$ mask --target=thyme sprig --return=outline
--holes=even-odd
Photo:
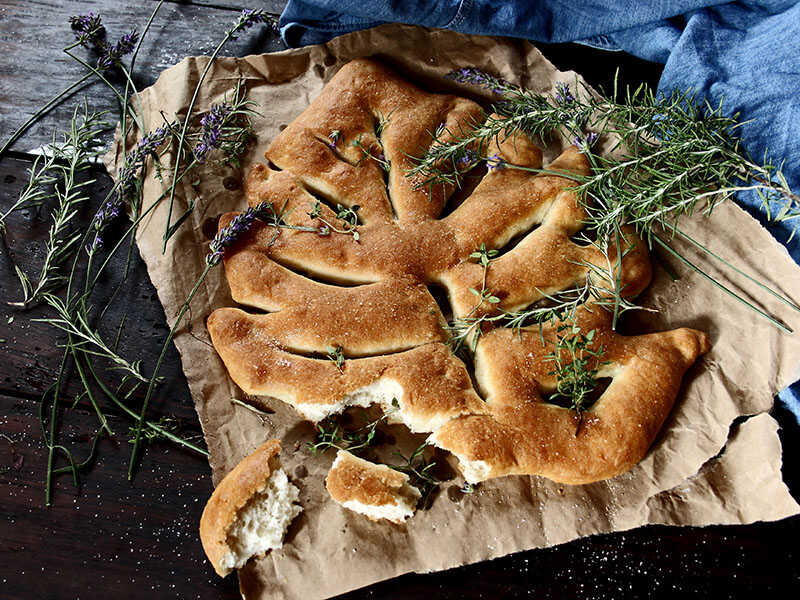
[[[342,221],[343,225],[339,227],[322,216],[322,205],[320,201],[315,201],[311,210],[307,213],[310,218],[319,220],[323,225],[316,230],[319,234],[324,236],[328,235],[332,232],[352,236],[354,241],[358,242],[360,238],[358,230],[358,216],[357,212],[360,208],[359,204],[350,207],[346,207],[340,204],[336,204],[336,218]]]
[[[330,449],[343,450],[358,455],[379,443],[378,427],[389,419],[399,408],[398,400],[392,399],[392,408],[385,410],[379,418],[369,420],[365,412],[363,417],[364,423],[361,427],[354,429],[343,426],[337,417],[330,417],[317,423],[315,439],[306,443],[306,447],[315,458]],[[437,463],[425,457],[425,451],[428,446],[427,441],[418,447],[408,456],[396,451],[392,455],[402,460],[402,464],[382,463],[390,468],[408,475],[412,484],[421,491],[420,508],[427,508],[434,492],[441,483],[433,473]]]
[[[345,357],[341,346],[328,346],[326,350],[328,358],[336,367],[339,372],[344,373]]]
[[[570,403],[570,409],[577,414],[578,420],[575,435],[579,434],[583,421],[583,414],[587,407],[587,402],[596,388],[599,367],[609,363],[600,361],[604,352],[603,346],[595,343],[596,330],[585,332],[574,322],[562,322],[556,327],[554,347],[552,351],[544,357],[544,360],[553,364],[553,370],[548,374],[556,377],[556,389],[550,400],[562,398]]]
[[[399,465],[395,465],[389,464],[388,466],[393,469],[409,476],[411,484],[419,490],[421,494],[419,502],[419,507],[424,510],[429,507],[431,501],[434,493],[442,483],[433,473],[437,463],[425,457],[425,451],[430,444],[426,442],[417,447],[408,457],[399,452],[394,452],[394,455],[401,459],[403,463]]]
[[[362,160],[365,158],[375,161],[385,172],[389,172],[391,166],[390,162],[386,157],[379,140],[377,141],[378,148],[375,150],[375,142],[368,147],[363,143],[363,134],[359,134],[351,143],[352,146],[360,150],[362,154]]]
[[[52,222],[45,245],[45,258],[35,283],[19,266],[14,267],[22,288],[23,300],[8,304],[20,308],[27,308],[64,284],[68,278],[61,270],[78,249],[81,234],[72,232],[73,221],[77,214],[78,206],[88,199],[86,188],[95,180],[79,180],[79,174],[88,169],[101,150],[97,144],[97,136],[110,127],[103,119],[105,113],[90,112],[85,103],[81,114],[79,105],[74,109],[69,131],[63,133],[63,143],[52,142],[44,150],[53,158],[45,160],[42,167],[49,167],[49,171],[31,168],[29,182],[20,198],[7,213],[24,206],[29,206],[32,201],[44,202],[55,198],[56,204],[52,214]]]
[[[576,82],[574,89],[565,83],[558,84],[554,94],[532,92],[475,69],[467,68],[452,73],[453,80],[480,86],[501,97],[480,121],[466,123],[454,131],[438,128],[426,153],[417,159],[407,175],[416,179],[417,188],[460,185],[464,172],[475,165],[475,156],[487,158],[490,141],[501,142],[519,132],[544,141],[555,131],[576,144],[592,165],[591,175],[558,174],[573,180],[578,198],[587,213],[585,229],[593,233],[603,246],[611,248],[625,226],[633,226],[648,244],[665,247],[676,233],[697,245],[678,225],[681,218],[699,211],[709,216],[716,207],[739,192],[753,191],[760,196],[763,211],[774,220],[796,222],[795,231],[800,224],[800,197],[790,189],[779,165],[766,156],[762,162],[751,158],[737,136],[738,115],[726,115],[721,104],[715,107],[684,91],[658,97],[646,84],[626,92],[620,100],[616,85],[612,97],[605,97]],[[782,322],[752,304],[693,265],[726,294],[743,303],[780,328],[790,331]],[[609,140],[608,152],[601,154],[593,149],[599,137]],[[794,308],[798,305],[757,281],[759,285]],[[669,252],[686,264],[687,260],[669,245]],[[503,167],[526,168],[504,162]],[[718,258],[710,251],[705,252],[709,258]],[[617,289],[614,298],[623,298]],[[525,169],[547,173],[545,169]]]
[[[454,354],[458,353],[469,340],[469,350],[474,354],[482,331],[482,324],[489,320],[490,313],[486,312],[478,315],[484,304],[495,305],[500,304],[500,299],[487,288],[486,281],[490,261],[500,253],[495,249],[488,249],[485,243],[481,243],[481,246],[469,255],[471,259],[475,260],[482,266],[481,290],[470,287],[468,291],[477,297],[476,303],[464,317],[454,319],[445,329],[451,334],[447,342]]]
[[[345,450],[354,454],[358,454],[364,450],[373,446],[377,443],[378,426],[387,421],[392,414],[399,410],[399,404],[396,399],[392,399],[392,409],[384,411],[382,415],[376,419],[370,421],[364,412],[364,426],[353,430],[345,428],[336,417],[330,417],[319,422],[315,426],[317,433],[314,442],[306,442],[306,447],[314,457],[330,449]]]

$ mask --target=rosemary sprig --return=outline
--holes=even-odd
[[[54,197],[57,203],[52,215],[52,222],[45,245],[45,258],[38,277],[35,283],[20,268],[15,266],[16,273],[22,287],[23,301],[8,303],[12,306],[26,308],[41,300],[44,294],[53,292],[68,279],[61,271],[64,265],[78,251],[80,234],[70,232],[78,206],[87,200],[86,189],[94,180],[78,181],[79,174],[89,168],[93,159],[100,153],[97,143],[97,135],[108,128],[109,124],[102,120],[105,113],[89,112],[88,106],[83,104],[83,113],[79,114],[79,105],[74,109],[69,131],[63,134],[64,138],[61,144],[52,143],[44,150],[54,158],[45,162],[54,176],[38,171],[40,179],[36,180],[37,170],[31,169],[31,178],[25,192],[15,205],[28,205],[30,198],[24,199],[27,191],[38,187],[39,191],[32,194],[42,202]],[[53,189],[45,192],[44,185]]]
[[[152,443],[158,441],[174,441],[181,427],[181,423],[179,419],[169,416],[162,416],[157,421],[150,423],[143,429],[142,436],[142,440],[147,443]],[[191,436],[180,438],[186,445],[202,437],[198,433]],[[128,430],[130,437],[127,443],[134,444],[135,426],[130,426]]]
[[[56,317],[37,318],[32,321],[47,323],[69,334],[74,340],[69,343],[70,348],[76,348],[85,354],[102,358],[110,361],[114,368],[141,381],[149,381],[141,374],[140,361],[130,362],[121,356],[107,345],[96,330],[89,323],[83,310],[76,311],[70,310],[65,301],[53,294],[44,294],[43,299],[56,313]]]
[[[37,155],[28,171],[28,182],[18,198],[0,217],[0,233],[6,233],[6,220],[10,214],[16,211],[41,206],[52,195],[49,189],[56,181],[56,177],[51,173],[57,163],[57,155],[52,152]]]
[[[501,97],[481,121],[462,125],[457,132],[438,128],[427,151],[406,174],[416,178],[418,187],[459,185],[464,172],[474,165],[479,156],[486,157],[490,141],[503,141],[519,131],[541,139],[555,131],[572,141],[587,157],[593,169],[589,176],[558,174],[576,182],[573,187],[588,215],[584,228],[594,233],[602,247],[611,248],[630,224],[650,245],[666,246],[663,236],[673,235],[681,218],[699,211],[710,215],[717,206],[741,191],[755,191],[761,199],[763,211],[770,217],[776,204],[775,220],[800,222],[800,197],[789,188],[780,166],[766,157],[762,163],[754,160],[742,146],[737,134],[738,115],[726,116],[721,105],[714,107],[687,93],[677,92],[659,97],[645,84],[618,100],[616,86],[612,98],[600,96],[582,84],[572,88],[562,82],[553,94],[538,94],[473,69],[465,68],[451,74],[456,81],[482,86]],[[600,135],[616,140],[609,153],[600,155],[592,149]],[[789,329],[776,318],[757,308],[756,312],[784,330]],[[757,281],[761,286],[793,308],[798,305]],[[727,289],[694,265],[702,274],[722,289]],[[756,307],[737,295],[728,294],[752,308]],[[672,246],[668,251],[687,262]],[[623,307],[616,301],[614,311],[617,316]],[[503,168],[525,168],[504,162]],[[624,297],[618,289],[613,294],[615,300]],[[712,251],[706,251],[709,258],[718,258]],[[696,247],[706,250],[689,238]]]
[[[167,416],[163,416],[154,423],[165,431],[173,433],[178,430],[180,424],[178,420],[172,417]],[[147,442],[151,442],[156,441],[164,437],[160,431],[153,429],[146,429],[142,435],[142,439]],[[135,427],[132,426],[128,429],[130,437],[128,441],[130,443],[134,443]]]
[[[544,357],[545,361],[553,363],[553,369],[549,374],[555,376],[557,381],[555,393],[551,396],[551,400],[562,398],[570,402],[570,408],[579,416],[575,434],[578,435],[583,422],[583,415],[587,401],[596,387],[598,368],[608,362],[598,362],[603,355],[604,347],[595,343],[595,329],[584,333],[579,326],[573,322],[561,322],[556,328],[556,339],[552,351]]]
[[[625,312],[634,310],[653,311],[634,303],[627,297],[625,287],[621,280],[622,260],[634,247],[626,241],[619,241],[615,234],[616,247],[612,250],[600,240],[592,240],[580,234],[577,239],[595,247],[604,259],[605,265],[583,260],[574,263],[585,268],[587,273],[585,280],[575,286],[551,293],[535,289],[543,298],[531,306],[515,311],[509,311],[495,306],[501,301],[486,288],[486,275],[490,260],[498,253],[493,250],[486,251],[484,243],[478,251],[471,254],[471,258],[478,259],[484,268],[481,290],[469,289],[480,300],[467,315],[452,320],[446,328],[450,335],[448,342],[454,353],[458,353],[471,338],[469,349],[473,354],[485,325],[508,327],[519,333],[522,327],[537,324],[542,335],[544,323],[574,319],[577,309],[590,302],[613,313],[612,325],[615,329],[618,318]],[[484,302],[494,305],[493,311],[477,314]]]

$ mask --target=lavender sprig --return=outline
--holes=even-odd
[[[570,87],[567,83],[561,82],[556,84],[556,92],[554,95],[555,100],[559,103],[564,104],[569,104],[574,102],[575,98],[572,93]]]
[[[239,18],[232,28],[226,31],[226,34],[229,39],[237,39],[237,34],[250,28],[257,24],[265,23],[270,25],[273,32],[278,33],[279,30],[276,19],[261,9],[244,9],[240,14]]]
[[[96,250],[102,246],[102,234],[107,227],[121,215],[125,206],[131,204],[138,186],[140,174],[146,163],[148,157],[157,158],[159,149],[171,135],[177,124],[173,123],[161,126],[143,136],[134,149],[127,154],[124,166],[120,168],[117,183],[113,192],[97,211],[92,221],[92,226],[95,231],[95,235],[87,250],[91,252]]]
[[[506,165],[506,161],[501,157],[500,157],[498,153],[495,153],[486,159],[487,167],[491,170],[500,170],[504,169]]]
[[[467,148],[463,153],[456,158],[456,164],[459,170],[467,170],[472,167],[474,163],[478,161],[478,155],[473,149]]]
[[[337,129],[331,131],[328,136],[328,140],[330,141],[325,144],[332,150],[336,150],[337,145],[341,138],[341,131]]]
[[[97,64],[99,70],[106,70],[119,63],[122,57],[133,52],[139,39],[139,34],[134,30],[125,34],[113,45],[102,41],[98,44],[98,49],[100,53]]]
[[[29,127],[66,97],[82,86],[95,75],[109,85],[102,75],[106,67],[93,67],[81,59],[70,53],[70,49],[78,45],[96,50],[102,56],[107,45],[105,40],[106,30],[102,23],[101,17],[91,12],[85,15],[76,15],[69,17],[70,24],[75,34],[76,42],[62,50],[70,56],[85,66],[90,71],[57,93],[15,130],[0,148],[0,158],[11,146]],[[111,46],[115,56],[120,59],[122,54],[135,40],[131,36],[136,32],[132,32],[115,46]],[[127,106],[127,102],[120,97],[123,106]],[[115,89],[114,93],[119,96]]]
[[[199,133],[191,134],[190,138],[197,141],[192,151],[195,158],[198,162],[205,162],[210,152],[214,150],[221,150],[225,161],[238,166],[238,158],[245,146],[253,138],[252,127],[249,117],[258,113],[250,108],[256,103],[246,99],[246,89],[243,80],[239,80],[232,94],[220,103],[212,105],[208,111],[201,117]]]
[[[242,234],[249,230],[255,220],[262,215],[272,211],[272,205],[268,202],[262,202],[255,207],[249,207],[242,213],[233,218],[227,226],[219,230],[209,246],[209,252],[206,257],[206,262],[208,266],[213,266],[219,263],[223,256],[226,249],[233,245]]]
[[[203,162],[207,153],[211,150],[219,147],[223,124],[226,118],[231,113],[232,107],[226,102],[213,106],[200,120],[202,138],[194,149],[194,154],[198,161]]]
[[[130,458],[128,474],[130,480],[133,476],[142,435],[142,429],[146,422],[145,418],[147,409],[156,385],[159,380],[158,374],[166,354],[179,327],[192,301],[208,274],[221,260],[226,249],[230,247],[239,237],[251,227],[256,218],[262,219],[275,218],[274,210],[270,202],[262,202],[254,208],[250,207],[243,213],[234,218],[228,226],[219,231],[211,243],[205,260],[206,266],[195,283],[178,313],[167,337],[163,345],[149,381],[146,393],[139,412],[132,441],[133,445]]]
[[[589,152],[591,148],[595,143],[597,141],[598,135],[596,132],[591,132],[584,136],[574,136],[573,143],[578,148],[580,152],[585,153]]]
[[[220,51],[227,42],[237,38],[238,33],[252,27],[257,23],[271,23],[273,30],[277,30],[277,24],[274,18],[262,10],[252,9],[245,9],[231,28],[227,30],[225,35],[212,52],[197,82],[186,112],[187,117],[184,122],[182,130],[178,140],[178,146],[175,154],[178,158],[173,166],[172,179],[170,186],[168,206],[164,232],[162,238],[162,253],[166,253],[167,243],[176,230],[172,218],[176,186],[179,167],[188,127],[192,117],[200,88]],[[178,221],[186,217],[186,212]]]
[[[134,30],[122,36],[114,45],[106,40],[106,30],[99,15],[91,12],[85,15],[71,16],[69,20],[78,44],[86,48],[95,50],[99,55],[97,66],[98,70],[104,71],[119,63],[122,57],[133,52],[139,39],[138,31]]]
[[[498,95],[504,95],[512,85],[502,79],[492,76],[476,68],[470,67],[465,67],[460,69],[453,71],[446,75],[447,78],[459,83],[465,83],[481,87],[490,91]]]

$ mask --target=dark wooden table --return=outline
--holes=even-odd
[[[53,506],[45,508],[43,479],[46,460],[38,414],[41,393],[51,384],[60,359],[59,337],[49,325],[33,321],[47,312],[40,307],[21,313],[0,304],[0,599],[137,598],[238,598],[235,578],[218,579],[205,561],[197,534],[199,515],[212,489],[208,464],[198,456],[159,441],[147,447],[139,472],[133,481],[126,480],[129,421],[108,407],[114,439],[101,441],[97,459],[77,489],[67,476],[56,480]],[[795,542],[800,535],[800,516],[777,523],[701,528],[648,527],[626,533],[598,536],[438,574],[406,576],[346,595],[346,599],[487,598],[668,598],[704,595],[747,599],[760,592],[785,596],[787,588],[800,589],[800,553]],[[152,1],[120,2],[112,0],[0,0],[0,136],[2,140],[52,95],[82,74],[81,67],[59,51],[73,39],[67,23],[69,15],[93,11],[101,14],[112,38],[134,27],[141,29],[154,5]],[[140,88],[152,83],[158,73],[185,55],[209,53],[242,7],[236,0],[165,3],[139,56],[135,79]],[[118,324],[124,313],[128,316],[120,349],[124,356],[142,359],[147,373],[166,334],[164,314],[139,257],[106,322]],[[32,158],[28,151],[45,143],[66,123],[76,99],[85,95],[93,108],[115,109],[113,95],[97,84],[70,99],[37,123],[0,163],[0,208],[9,207],[25,183]],[[618,66],[624,83],[657,82],[661,68],[620,53],[606,53],[574,45],[542,46],[543,51],[559,68],[579,70],[593,85],[609,85]],[[11,302],[21,296],[13,265],[32,271],[40,264],[48,215],[24,210],[12,216],[0,253],[0,298]],[[185,436],[200,432],[174,348],[162,372],[168,378],[150,415],[169,414],[178,418]],[[796,495],[800,492],[797,427],[792,415],[777,405],[773,413],[783,426],[784,477]],[[80,454],[86,452],[95,419],[82,402],[62,423],[60,437]],[[280,39],[260,27],[225,48],[227,53],[241,55],[280,50]],[[91,202],[80,211],[81,224],[87,223],[111,181],[98,167]],[[252,6],[280,13],[282,0],[255,0]],[[114,276],[103,282],[98,295],[110,294],[116,283]],[[76,379],[66,385],[68,396],[80,393]]]

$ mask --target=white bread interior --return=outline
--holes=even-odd
[[[233,569],[242,567],[251,557],[263,554],[273,549],[282,548],[283,539],[291,522],[303,509],[296,503],[299,496],[299,489],[290,482],[284,470],[280,468],[271,473],[262,490],[253,495],[239,513],[227,532],[227,544],[230,551],[220,560],[220,567],[229,572]]]

